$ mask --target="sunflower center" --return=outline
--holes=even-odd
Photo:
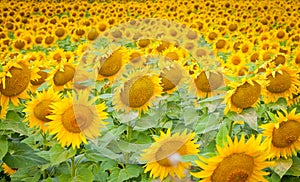
[[[252,175],[254,167],[254,161],[253,157],[250,156],[242,153],[234,153],[227,157],[226,157],[222,160],[214,171],[211,177],[211,181],[214,182],[224,181],[229,182],[243,182],[247,181],[248,177]]]
[[[131,53],[129,58],[132,63],[136,63],[140,61],[141,60],[140,56],[141,58],[142,54],[137,52],[132,52],[134,53]]]
[[[26,65],[22,64],[19,65],[23,68],[22,69],[14,67],[10,68],[9,72],[11,73],[12,77],[6,77],[5,80],[5,88],[4,90],[3,85],[1,82],[0,87],[0,92],[7,97],[16,96],[22,93],[26,89],[30,82],[30,71]]]
[[[169,52],[166,54],[166,58],[167,57],[172,60],[174,61],[175,59],[175,61],[179,60],[179,57],[177,53],[175,52]]]
[[[182,78],[182,74],[180,69],[178,68],[173,68],[172,66],[172,68],[168,70],[169,69],[164,70],[164,71],[160,76],[161,80],[161,84],[163,88],[163,91],[167,91],[172,89],[176,87],[176,86],[180,81]]]
[[[64,67],[64,71],[62,71],[58,70],[54,75],[53,80],[55,85],[57,86],[61,86],[72,80],[74,76],[75,70],[72,66],[68,65],[65,65]]]
[[[54,37],[50,36],[47,36],[45,39],[45,43],[48,45],[52,44],[54,41]]]
[[[258,60],[259,56],[259,54],[257,53],[255,53],[251,55],[250,60],[252,62],[256,62]]]
[[[235,93],[232,95],[231,100],[231,101],[236,107],[241,108],[246,108],[250,107],[259,99],[261,91],[261,87],[257,82],[253,82],[254,85],[252,85],[247,82],[237,88]]]
[[[231,64],[238,65],[241,63],[241,58],[237,56],[233,57],[231,61],[233,63]]]
[[[217,38],[218,35],[214,32],[210,32],[212,33],[209,33],[208,38],[209,40],[213,40]]]
[[[277,55],[274,59],[273,61],[275,62],[275,65],[284,64],[286,60],[284,56],[282,55]]]
[[[44,100],[40,102],[39,102],[34,109],[34,113],[35,117],[44,122],[50,122],[51,120],[45,117],[51,114],[51,113],[49,105],[53,102],[50,100]]]
[[[194,81],[198,90],[200,90],[204,92],[210,92],[214,90],[215,90],[221,86],[223,82],[223,78],[221,74],[217,73],[209,72],[209,80],[207,77],[204,71],[202,71],[197,77]]]
[[[298,54],[295,59],[295,62],[296,64],[300,64],[300,54]]]
[[[58,28],[57,28],[55,32],[55,35],[58,37],[63,37],[65,35],[65,31],[64,28],[60,28],[62,27]]]
[[[14,46],[18,49],[23,49],[25,46],[25,42],[21,40],[16,40],[16,43],[15,41]]]
[[[93,113],[90,108],[84,105],[80,104],[76,104],[65,110],[65,111],[62,115],[61,122],[62,120],[62,124],[67,131],[74,133],[79,133],[83,130],[90,126],[92,121],[93,121]],[[75,115],[75,113],[74,110],[77,111]]]
[[[99,74],[107,77],[112,76],[118,73],[122,66],[122,55],[121,51],[118,50],[114,52],[106,59],[105,59],[99,71]]]
[[[249,47],[247,45],[243,45],[245,46],[242,46],[241,50],[243,53],[247,53],[249,51]]]
[[[275,147],[282,148],[288,147],[294,143],[299,138],[300,134],[300,123],[296,121],[292,120],[288,120],[288,121],[280,123],[279,127],[278,129],[274,128],[273,130],[272,143]]]
[[[270,82],[268,86],[266,87],[268,91],[272,92],[273,93],[280,93],[284,92],[290,88],[291,84],[291,80],[290,76],[286,71],[282,71],[282,74],[276,73],[274,78],[272,75],[270,75],[267,77]]]
[[[169,141],[160,147],[155,154],[155,158],[160,165],[165,167],[169,167],[176,166],[179,161],[175,159],[174,160],[174,156],[180,156],[184,155],[184,146],[183,148],[184,143],[181,141]]]
[[[47,73],[43,71],[40,71],[36,73],[41,76],[41,77],[36,80],[32,80],[30,81],[32,85],[36,85],[34,86],[40,85],[46,81],[44,80],[48,77],[48,73]]]
[[[135,108],[143,106],[144,104],[148,102],[153,95],[154,93],[154,85],[151,79],[147,76],[145,76],[135,79],[134,78],[128,81],[124,84],[124,88],[121,92],[120,94],[122,102],[128,106]]]
[[[139,40],[137,44],[138,44],[139,47],[143,48],[147,47],[150,43],[150,40],[148,39],[143,39]]]
[[[91,30],[88,34],[87,36],[88,40],[92,40],[91,41],[96,39],[98,37],[99,33],[95,30]]]
[[[216,47],[217,49],[221,49],[225,47],[226,43],[226,41],[224,40],[218,40],[216,43]]]
[[[277,38],[282,39],[285,35],[286,34],[282,31],[279,31],[277,34]]]

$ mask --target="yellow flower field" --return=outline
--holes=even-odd
[[[165,0],[65,1],[14,1],[1,1],[0,10],[0,155],[0,181],[50,182],[61,181],[107,182],[152,181],[206,181],[211,182],[300,181],[300,109],[299,105],[300,71],[300,2],[287,0],[248,0],[244,1],[222,0],[187,0],[169,1]]]

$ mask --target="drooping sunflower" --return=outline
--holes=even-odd
[[[100,80],[107,78],[112,83],[119,72],[122,68],[128,61],[128,53],[126,49],[121,47],[113,52],[112,54],[105,58],[106,57],[103,57],[99,59],[98,78]]]
[[[195,93],[195,96],[196,94],[198,98],[207,98],[221,93],[220,89],[219,91],[218,89],[224,85],[224,78],[220,70],[207,70],[207,71],[202,69],[198,66],[193,72],[195,72],[191,75],[192,81],[194,83],[190,84],[194,86],[189,87],[191,88],[191,92]]]
[[[51,114],[50,107],[51,104],[61,101],[61,95],[60,95],[52,89],[50,89],[47,91],[43,90],[42,92],[36,92],[36,97],[31,100],[32,101],[27,102],[27,107],[23,110],[26,114],[27,112],[24,122],[28,122],[30,128],[37,128],[38,130],[42,130],[43,132],[47,132],[48,130],[48,124],[51,120],[46,117]]]
[[[131,110],[138,110],[140,114],[143,112],[145,113],[148,109],[148,107],[152,105],[151,103],[156,97],[160,96],[162,92],[162,88],[160,84],[160,80],[159,75],[155,73],[151,73],[149,69],[143,71],[139,70],[127,76],[122,78],[121,85],[117,89],[115,93],[113,103],[117,110],[122,110],[128,112]]]
[[[0,73],[0,100],[1,112],[0,117],[4,117],[6,113],[6,111],[9,101],[11,101],[13,105],[17,106],[20,102],[19,99],[26,99],[30,97],[27,93],[31,85],[30,80],[34,80],[39,78],[39,76],[37,73],[38,69],[34,68],[31,68],[28,62],[24,61],[21,56],[17,56],[14,60],[10,60],[4,61],[4,62],[0,64],[3,65],[3,69]]]
[[[262,93],[264,93],[265,87],[264,89],[265,81],[259,75],[251,78],[246,79],[246,77],[245,77],[239,82],[230,82],[228,86],[232,88],[231,90],[227,91],[225,98],[226,107],[224,111],[225,114],[229,111],[233,111],[239,113],[240,113],[245,109],[251,107],[256,107],[260,100],[260,97]]]
[[[164,61],[165,60],[160,60],[159,65],[161,72],[159,78],[160,76],[161,81],[161,85],[163,89],[163,92],[165,92],[169,94],[173,93],[176,89],[184,80],[188,78],[188,74],[184,68],[179,64],[172,62],[168,61],[170,60]]]
[[[107,113],[103,110],[107,109],[104,103],[95,105],[95,99],[89,99],[90,94],[89,91],[79,91],[78,94],[72,97],[71,94],[68,94],[68,98],[64,98],[59,102],[55,102],[50,105],[51,111],[51,115],[46,116],[46,118],[53,121],[48,123],[48,128],[51,134],[55,134],[55,138],[57,138],[62,146],[68,146],[72,145],[72,148],[79,148],[82,142],[87,143],[87,139],[94,139],[100,135],[100,129],[104,127],[106,123],[103,120],[107,117]]]
[[[49,81],[51,87],[55,89],[53,90],[62,90],[65,88],[71,88],[74,76],[76,70],[76,66],[72,61],[66,62],[66,59],[62,59],[62,62],[55,67],[49,74],[48,78],[45,80]]]
[[[262,125],[260,127],[264,129],[263,134],[263,136],[266,136],[265,142],[268,147],[270,153],[269,158],[274,158],[274,157],[278,158],[282,157],[287,158],[292,156],[293,155],[297,156],[297,151],[299,151],[300,149],[300,115],[298,112],[296,115],[296,108],[289,112],[289,113],[284,109],[282,109],[283,113],[281,112],[277,112],[276,120],[274,122]]]
[[[14,169],[10,167],[5,163],[3,161],[2,166],[4,173],[10,176],[14,174],[17,170],[18,169]]]
[[[275,69],[270,68],[266,70],[266,75],[265,73],[266,78],[269,82],[266,87],[266,94],[262,96],[264,96],[264,100],[266,103],[275,102],[281,97],[286,99],[287,100],[288,100],[293,97],[293,94],[297,94],[298,92],[298,87],[300,86],[300,82],[298,77],[297,70],[287,65],[281,65],[274,68]]]
[[[267,161],[267,154],[265,146],[261,142],[262,136],[258,135],[256,139],[253,135],[250,137],[246,143],[245,141],[245,137],[241,136],[240,141],[236,136],[233,141],[230,137],[227,137],[228,143],[223,146],[225,147],[216,146],[218,155],[210,158],[199,157],[201,161],[196,161],[196,164],[203,169],[201,172],[190,173],[194,176],[203,179],[200,181],[209,182],[229,182],[252,181],[268,181],[263,177],[269,173],[262,170],[273,165],[273,163]]]
[[[154,137],[155,142],[148,148],[144,150],[142,155],[142,160],[148,161],[145,167],[145,173],[151,170],[150,177],[155,178],[159,177],[161,181],[169,175],[173,177],[177,176],[178,178],[182,178],[185,176],[185,172],[192,164],[188,162],[184,162],[180,161],[180,157],[191,154],[198,154],[199,150],[199,144],[196,144],[196,140],[194,138],[196,134],[194,133],[187,133],[187,130],[180,134],[178,132],[172,135],[171,136],[170,128],[166,133],[161,131],[160,137]]]

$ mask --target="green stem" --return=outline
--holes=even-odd
[[[74,155],[71,159],[71,177],[74,178],[75,177],[76,167],[75,161],[75,157]]]
[[[132,129],[130,125],[130,123],[128,123],[127,126],[127,138],[126,139],[128,143],[130,143],[131,137]],[[129,153],[125,153],[124,159],[125,159],[126,164],[128,164],[130,160],[130,154]]]
[[[231,121],[229,131],[229,136],[231,136],[233,128],[234,121]]]

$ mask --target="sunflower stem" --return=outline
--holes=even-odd
[[[75,161],[75,157],[74,155],[71,159],[71,177],[74,178],[75,177],[76,167]]]
[[[233,128],[234,121],[231,121],[229,131],[228,133],[230,137],[231,136]]]
[[[131,138],[132,129],[129,122],[127,125],[127,138],[126,139],[129,144],[131,140]],[[125,153],[124,159],[125,157],[125,163],[128,164],[130,160],[130,154],[129,153]]]

